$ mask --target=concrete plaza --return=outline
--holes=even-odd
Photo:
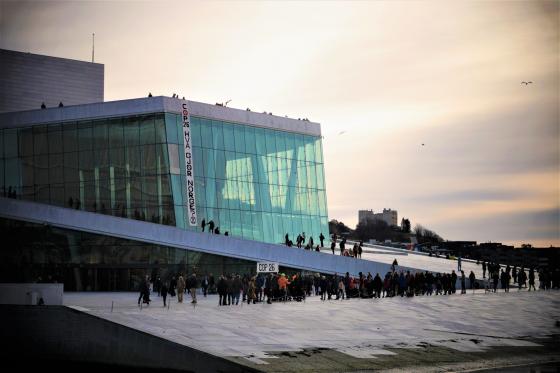
[[[135,329],[219,356],[225,357],[262,370],[272,371],[287,370],[286,366],[275,367],[285,356],[321,349],[337,352],[337,359],[369,361],[382,358],[399,359],[410,351],[431,347],[473,356],[497,349],[520,351],[531,349],[538,352],[541,344],[559,331],[556,323],[560,318],[560,294],[557,290],[532,292],[514,290],[509,293],[485,293],[481,291],[460,295],[405,298],[359,299],[322,301],[315,295],[302,302],[228,306],[218,306],[217,296],[199,297],[198,305],[193,306],[187,296],[187,303],[178,303],[176,298],[170,298],[170,308],[164,308],[161,299],[155,294],[149,307],[138,308],[137,303],[138,293],[64,293],[65,305]],[[515,354],[505,360],[514,362]]]

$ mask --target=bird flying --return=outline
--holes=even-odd
[[[346,133],[346,131],[342,131],[338,133],[340,134],[339,135]]]
[[[534,83],[532,81],[528,81],[528,82],[523,81],[522,83],[521,81],[521,84],[525,84],[526,85]]]

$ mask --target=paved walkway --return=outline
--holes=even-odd
[[[411,298],[361,299],[321,301],[319,297],[310,297],[304,302],[293,302],[219,307],[217,296],[200,297],[196,307],[188,303],[178,304],[176,298],[171,299],[171,308],[163,308],[161,299],[154,295],[152,305],[140,309],[137,305],[137,293],[64,293],[64,304],[127,326],[220,356],[245,358],[256,364],[269,364],[264,358],[274,358],[271,352],[298,351],[308,348],[329,348],[354,357],[366,358],[395,353],[386,348],[399,347],[419,348],[426,345],[443,346],[460,351],[483,351],[493,346],[536,346],[534,340],[560,331],[554,324],[560,317],[560,291],[530,292],[513,290],[509,293],[486,294],[482,292],[448,296],[423,296]]]

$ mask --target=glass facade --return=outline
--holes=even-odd
[[[163,113],[150,115],[99,120],[58,123],[2,130],[0,136],[2,141],[0,182],[3,196],[45,203],[65,207],[171,225],[175,225],[175,220],[171,190],[164,118]]]
[[[195,117],[191,117],[196,200],[198,220],[213,220],[223,234],[226,230],[232,235],[254,240],[275,243],[283,243],[286,232],[295,241],[296,235],[305,231],[306,237],[313,236],[316,243],[321,232],[328,237],[328,222],[321,138],[312,136]],[[174,195],[179,196],[175,188],[184,187],[184,159],[180,156],[183,148],[180,116],[167,113],[166,118],[167,133],[170,146],[170,158],[174,158],[174,144],[177,144],[179,169],[180,174],[171,174]],[[185,219],[177,218],[183,211],[176,210],[177,221],[185,224]],[[179,133],[173,134],[175,128]]]
[[[0,130],[0,187],[4,196],[45,203],[88,211],[176,226],[188,230],[200,230],[200,222],[213,220],[222,233],[257,241],[283,243],[286,232],[293,239],[302,231],[317,242],[320,232],[329,237],[321,137],[312,136],[196,117],[191,117],[196,202],[199,227],[192,227],[186,222],[185,187],[182,126],[180,115],[172,113],[154,113],[145,115],[46,124]]]
[[[195,273],[199,275],[212,274],[216,277],[223,273],[253,273],[257,270],[254,262],[135,241],[70,230],[32,223],[4,219],[0,219],[0,231],[4,240],[3,248],[0,252],[0,282],[32,282],[39,281],[64,283],[64,291],[124,291],[137,290],[140,281],[147,273],[154,280],[158,275],[165,281],[178,274]]]

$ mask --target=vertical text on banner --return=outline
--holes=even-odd
[[[182,122],[184,141],[185,172],[186,178],[186,199],[188,207],[188,218],[190,226],[197,226],[197,219],[196,206],[195,191],[193,171],[193,153],[191,140],[190,115],[186,102],[182,102]]]

